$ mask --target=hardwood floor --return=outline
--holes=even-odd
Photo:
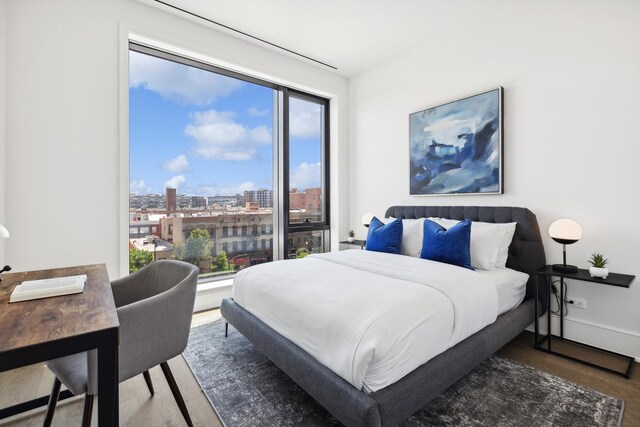
[[[626,403],[623,426],[640,426],[640,367],[636,365],[631,379],[626,379],[568,360],[532,349],[532,334],[524,332],[498,352],[503,355],[536,368],[616,397],[624,399]],[[154,397],[150,396],[142,375],[123,382],[120,386],[120,425],[125,426],[185,426],[184,421],[159,367],[150,370],[156,393]],[[0,407],[4,407],[39,396],[48,395],[53,381],[51,373],[42,364],[38,364],[0,374]],[[222,426],[222,425],[181,355],[169,361],[195,426]],[[59,403],[53,422],[53,426],[70,426],[79,425],[82,417],[83,401],[81,396]],[[44,417],[44,408],[0,421],[0,426],[40,426]],[[194,315],[192,326],[210,322],[220,317],[218,309]],[[97,413],[94,405],[93,425],[97,425]]]
[[[560,357],[532,349],[534,335],[530,332],[525,331],[504,347],[498,353],[505,356],[546,372],[604,393],[625,400],[625,407],[622,426],[632,427],[640,426],[640,366],[636,362],[630,379],[619,376]]]

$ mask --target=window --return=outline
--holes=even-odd
[[[131,42],[129,56],[129,140],[130,172],[129,206],[130,218],[148,217],[150,225],[134,232],[134,226],[130,227],[130,238],[156,229],[166,244],[162,244],[163,258],[183,259],[198,266],[201,278],[223,276],[251,265],[290,257],[289,237],[300,236],[292,246],[318,252],[326,250],[329,244],[329,120],[329,102],[325,99]],[[235,238],[231,243],[222,239]],[[221,227],[221,240],[217,231]]]
[[[328,197],[329,179],[328,159],[329,155],[328,133],[329,129],[328,112],[328,104],[326,100],[301,93],[291,91],[287,105],[287,113],[290,125],[285,131],[286,137],[285,151],[289,170],[285,177],[289,194],[287,211],[288,215],[287,222],[287,252],[283,254],[285,258],[295,258],[297,254],[326,251],[329,247],[329,230],[330,226]],[[304,237],[301,244],[291,237]],[[301,126],[302,121],[306,126]]]

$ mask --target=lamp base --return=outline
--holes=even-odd
[[[557,264],[553,264],[553,270],[565,273],[577,273],[578,271],[578,267],[574,265]]]
[[[11,267],[8,265],[6,265],[0,270],[0,274],[4,273],[5,272],[11,271]],[[0,276],[0,282],[2,282],[2,277]]]

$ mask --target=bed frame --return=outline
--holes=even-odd
[[[275,331],[229,298],[222,300],[221,311],[224,318],[246,337],[282,370],[340,421],[348,426],[395,426],[420,409],[468,373],[484,360],[515,337],[534,321],[534,271],[547,264],[536,216],[526,208],[510,207],[422,206],[394,206],[387,209],[385,216],[408,219],[435,217],[496,223],[517,222],[516,232],[510,246],[507,267],[530,274],[524,302],[513,310],[503,314],[493,323],[422,365],[398,381],[372,394],[358,390],[296,345]],[[539,295],[538,315],[542,314],[546,308],[547,295]]]

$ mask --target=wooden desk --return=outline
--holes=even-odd
[[[98,421],[100,426],[118,426],[118,336],[119,324],[106,265],[94,265],[6,274],[0,284],[0,372],[23,366],[93,349],[98,350]],[[86,274],[87,278],[83,293],[8,304],[10,295],[16,285],[24,281],[73,275]],[[0,413],[5,417],[46,404],[48,397],[44,397],[3,409]]]

